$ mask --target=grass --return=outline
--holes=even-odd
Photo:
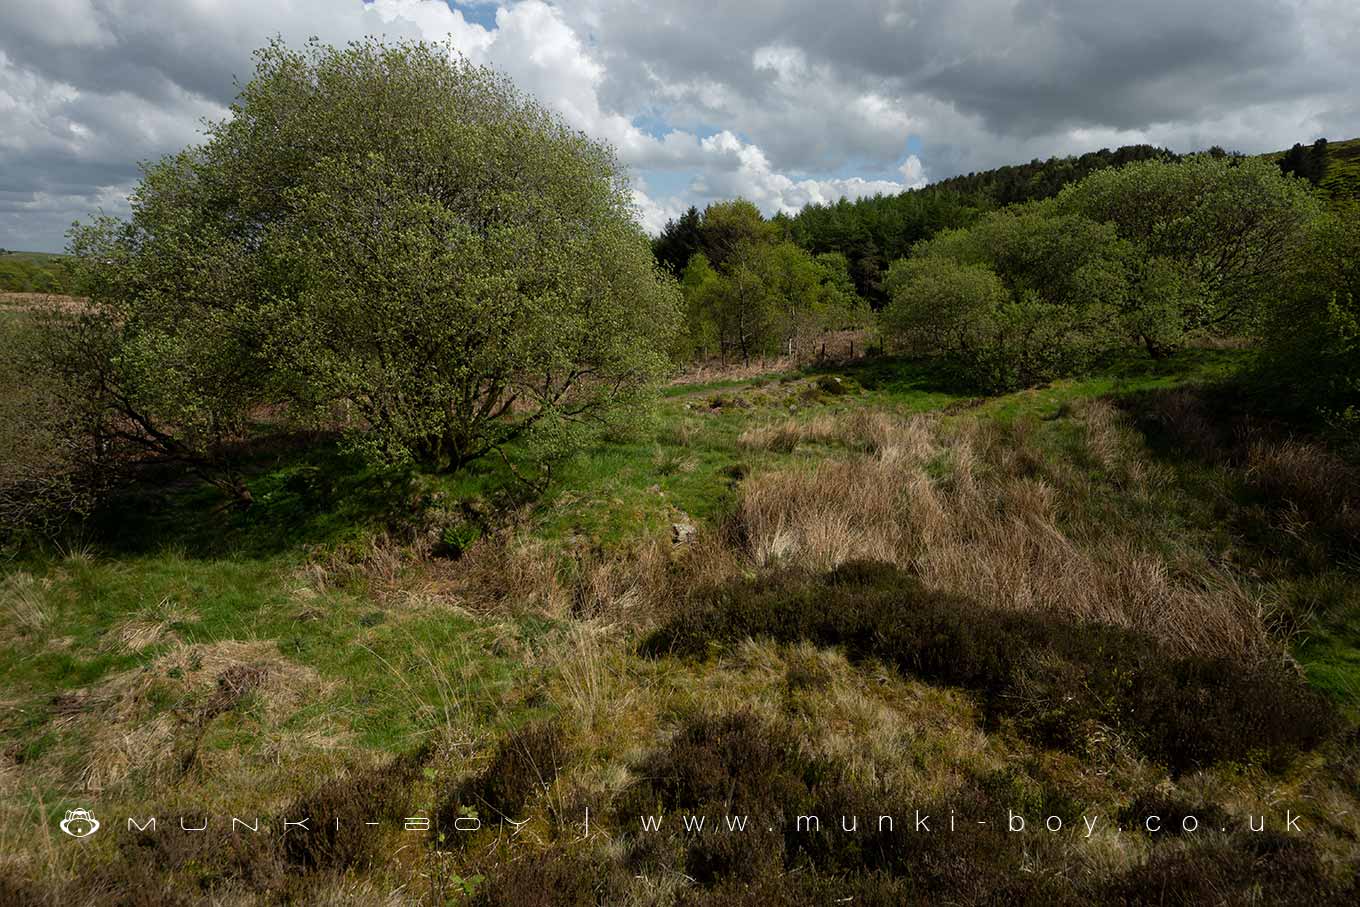
[[[1227,899],[1340,898],[1353,872],[1358,810],[1344,738],[1274,761],[1235,751],[1176,763],[1177,772],[1100,698],[1110,679],[1079,644],[1017,665],[992,692],[909,667],[903,646],[856,648],[839,635],[712,632],[686,657],[638,654],[636,642],[685,614],[681,603],[705,590],[742,588],[789,569],[815,575],[867,556],[895,564],[909,584],[1011,621],[1116,627],[1156,666],[1203,658],[1297,659],[1311,684],[1353,721],[1360,706],[1356,573],[1348,548],[1344,467],[1277,425],[1244,430],[1201,389],[1232,378],[1246,352],[1191,349],[1162,362],[1117,358],[1090,377],[980,400],[925,363],[889,358],[669,386],[653,416],[557,465],[547,490],[529,493],[502,464],[486,462],[452,477],[370,470],[326,437],[288,437],[248,452],[246,475],[256,504],[244,513],[220,509],[213,491],[168,473],[110,503],[87,528],[84,546],[10,553],[0,586],[5,648],[0,901],[56,903],[139,889],[150,904],[184,890],[212,898],[320,903],[424,902],[534,903],[548,885],[556,902],[660,904],[857,898],[897,904],[923,890],[965,902],[982,890],[1067,902],[1123,899],[1137,887],[1207,879]],[[752,850],[725,841],[639,837],[629,824],[633,808],[721,808],[724,794],[699,782],[725,776],[754,803],[977,805],[1132,815],[1149,804],[1192,803],[1236,826],[1262,804],[1331,817],[1304,849],[1261,852],[1235,832],[1171,843],[1124,833],[1022,847],[1004,837],[965,864],[877,844],[813,846],[781,834]],[[256,852],[243,843],[179,852],[97,836],[83,852],[44,843],[62,810],[241,809],[276,817],[301,804],[357,816],[364,797],[381,799],[384,815],[455,813],[470,802],[522,809],[532,821],[513,841],[488,828],[447,859],[395,828]],[[997,717],[1013,700],[1056,688],[1085,676],[1081,741],[1059,740]],[[581,839],[577,822],[586,805],[605,836]]]
[[[1340,214],[1353,211],[1355,204],[1360,201],[1360,138],[1338,141],[1328,141],[1328,168],[1318,186],[1324,196]],[[1276,161],[1286,152],[1278,151],[1263,156]]]
[[[1328,169],[1319,185],[1335,202],[1360,202],[1360,138],[1328,144]]]

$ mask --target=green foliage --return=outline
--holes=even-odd
[[[1008,165],[986,171],[953,177],[934,184],[930,189],[943,189],[987,198],[993,205],[1002,206],[1040,200],[1057,195],[1064,187],[1081,180],[1098,171],[1144,161],[1174,162],[1181,159],[1168,149],[1145,145],[1122,146],[1112,151],[1105,149],[1063,158],[1054,157],[1041,161],[1036,159],[1026,164]]]
[[[1278,403],[1290,408],[1303,409],[1332,422],[1344,432],[1354,433],[1360,422],[1360,221],[1331,215],[1314,234],[1303,275],[1295,286],[1286,290],[1266,318],[1258,372]]]
[[[678,275],[682,274],[693,256],[701,251],[703,242],[701,226],[702,216],[696,207],[692,206],[677,219],[668,220],[660,235],[652,241],[653,252],[659,262],[672,273]]]
[[[1329,200],[1332,206],[1338,213],[1354,215],[1355,206],[1360,202],[1360,138],[1342,142],[1332,142],[1328,144],[1326,168],[1318,187]]]
[[[722,272],[733,267],[753,249],[776,243],[780,237],[774,225],[766,220],[754,204],[742,197],[730,201],[711,204],[704,211],[699,225],[702,250],[714,267]]]
[[[779,233],[750,202],[740,200],[712,205],[704,212],[698,228],[703,250],[691,256],[680,281],[685,297],[687,331],[679,348],[684,355],[704,357],[716,352],[724,358],[737,357],[749,362],[752,356],[791,352],[799,340],[827,330],[862,324],[868,315],[853,288],[844,256],[832,253],[815,257],[791,241],[779,239]]]
[[[43,350],[69,412],[80,413],[100,469],[115,470],[149,455],[184,463],[246,504],[250,499],[237,471],[232,445],[247,437],[252,412],[274,398],[270,362],[263,349],[253,297],[264,291],[262,278],[240,240],[230,239],[223,223],[203,223],[210,201],[202,198],[186,209],[187,184],[196,184],[190,152],[186,152],[146,168],[144,179],[130,200],[134,216],[127,223],[103,216],[71,231],[77,285],[91,304],[73,319],[47,319]]]
[[[891,303],[881,312],[880,324],[908,353],[943,353],[957,354],[977,348],[983,341],[979,335],[986,330],[987,321],[1008,302],[1009,296],[999,277],[988,264],[966,264],[945,256],[924,256],[896,261],[889,270],[885,284],[891,294]]]
[[[911,259],[894,265],[884,285],[893,298],[884,313],[885,328],[914,352],[943,354],[983,389],[1006,390],[1084,371],[1099,357],[1134,339],[1157,358],[1203,334],[1238,334],[1258,330],[1272,302],[1293,282],[1310,256],[1309,239],[1322,211],[1304,186],[1265,161],[1201,154],[1177,162],[1152,160],[1098,172],[1063,189],[1056,200],[1008,208],[986,216],[967,229],[946,231],[914,248]]]
[[[816,255],[835,254],[843,256],[855,293],[876,308],[885,303],[888,295],[882,281],[889,262],[907,255],[915,243],[932,237],[942,230],[963,227],[973,222],[980,211],[991,205],[972,195],[932,187],[927,190],[911,191],[893,196],[878,196],[853,200],[842,199],[830,204],[809,204],[787,221],[787,232],[791,239]]]
[[[894,263],[885,282],[892,298],[882,317],[885,330],[915,353],[943,353],[972,383],[989,390],[1005,390],[1079,372],[1118,340],[1117,323],[1126,298],[1125,247],[1110,228],[1076,216],[1059,214],[1048,204],[1010,208],[987,216],[970,228],[946,232],[916,247],[912,258]]]
[[[1178,162],[1148,161],[1097,172],[1079,183],[1066,187],[1057,198],[1058,209],[1117,227],[1119,236],[1131,244],[1130,300],[1140,338],[1156,356],[1175,346],[1178,338],[1197,333],[1237,334],[1254,332],[1271,300],[1293,279],[1306,255],[1310,228],[1322,210],[1305,183],[1282,175],[1277,167],[1264,160],[1196,155]]]
[[[40,352],[45,333],[42,324],[28,315],[0,322],[0,542],[11,542],[28,535],[55,536],[69,521],[89,514],[104,484],[104,477],[93,467],[81,408],[69,408],[61,383],[49,370],[43,369]]]
[[[1326,175],[1328,168],[1328,141],[1324,138],[1319,138],[1311,147],[1306,148],[1298,142],[1279,159],[1278,163],[1282,173],[1306,179],[1316,187]]]
[[[49,294],[70,294],[72,283],[69,262],[64,256],[35,253],[7,252],[0,248],[0,292],[44,293]]]
[[[84,337],[63,361],[116,417],[132,424],[128,438],[197,463],[216,462],[265,404],[284,403],[294,417],[345,426],[352,444],[375,461],[457,468],[519,439],[541,462],[576,447],[592,428],[641,402],[668,364],[664,351],[677,324],[679,293],[653,262],[645,238],[633,222],[626,180],[611,151],[584,138],[491,71],[452,58],[446,47],[370,40],[338,49],[315,44],[296,52],[276,42],[258,53],[255,77],[244,86],[228,120],[211,127],[208,142],[150,166],[132,199],[131,221],[97,220],[73,233],[82,284],[95,306]]]

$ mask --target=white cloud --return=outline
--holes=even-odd
[[[631,192],[637,220],[648,233],[654,235],[658,234],[668,221],[679,216],[687,207],[679,198],[674,197],[658,202],[649,197],[643,188],[634,187]]]
[[[742,141],[728,130],[702,140],[701,147],[709,161],[690,188],[697,196],[712,199],[740,196],[748,198],[768,213],[779,211],[791,213],[810,203],[829,203],[843,197],[854,198],[879,194],[893,194],[925,184],[921,161],[913,155],[907,157],[898,169],[906,181],[868,180],[859,177],[839,178],[793,178],[772,168],[766,155],[759,147]]]
[[[58,248],[63,226],[136,181],[136,161],[163,155],[198,139],[199,119],[224,117],[236,78],[250,75],[250,52],[276,34],[295,45],[313,35],[335,45],[367,34],[447,40],[470,59],[500,68],[574,126],[612,145],[635,172],[638,219],[651,230],[689,204],[742,193],[770,213],[839,197],[899,191],[936,177],[1039,157],[1143,141],[1184,150],[1214,144],[1257,152],[1326,134],[1335,139],[1360,134],[1360,107],[1350,89],[1360,74],[1354,43],[1360,32],[1360,8],[1351,0],[1148,0],[1147,10],[1067,0],[1017,3],[1013,0],[749,0],[741,4],[704,0],[682,5],[651,0],[472,0],[455,5],[435,0],[5,0],[0,18],[0,245]],[[688,188],[658,195],[653,185]]]
[[[922,162],[915,154],[907,156],[897,170],[903,175],[905,185],[909,188],[920,188],[928,183]]]

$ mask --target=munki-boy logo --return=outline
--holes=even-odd
[[[100,823],[89,810],[81,808],[66,811],[65,817],[59,824],[62,831],[73,837],[80,838],[88,837],[99,829]]]

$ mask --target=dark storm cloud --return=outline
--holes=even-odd
[[[621,104],[638,104],[655,95],[655,84],[675,86],[706,79],[723,84],[757,104],[769,100],[769,81],[751,67],[751,49],[772,43],[796,47],[850,89],[874,85],[903,102],[926,99],[975,117],[998,139],[1041,136],[1074,126],[1129,130],[1214,116],[1234,106],[1295,99],[1338,90],[1357,67],[1310,44],[1311,5],[1269,0],[1152,0],[1148,2],[1093,3],[1086,0],[982,0],[970,3],[923,0],[899,3],[752,2],[686,4],[685,13],[646,19],[623,14],[628,4],[606,2],[595,21],[610,60],[607,95]],[[771,150],[786,144],[791,156],[809,143],[752,135],[756,142]],[[697,116],[711,115],[701,98],[689,100]],[[776,153],[777,163],[796,167],[800,162]]]
[[[1340,139],[1360,133],[1360,108],[1352,91],[1359,75],[1360,5],[1351,0],[1152,0],[1137,3],[1084,0],[721,0],[679,3],[656,0],[518,0],[493,13],[492,4],[476,3],[473,26],[438,0],[196,0],[6,0],[0,6],[0,246],[59,249],[65,224],[99,205],[118,207],[137,176],[136,164],[198,141],[200,119],[224,117],[235,79],[249,76],[251,51],[278,33],[294,44],[314,35],[335,44],[367,34],[452,38],[470,57],[497,65],[598,136],[616,144],[645,184],[689,187],[665,200],[646,200],[649,223],[712,193],[744,192],[770,210],[847,192],[884,191],[961,171],[1133,141],[1150,141],[1184,150],[1216,143],[1256,152],[1325,134]],[[905,157],[910,138],[921,157]],[[628,121],[648,122],[646,135]]]

